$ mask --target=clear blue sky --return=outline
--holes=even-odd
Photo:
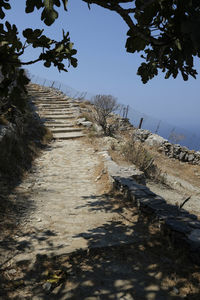
[[[167,122],[183,128],[193,129],[197,132],[200,127],[200,84],[200,74],[195,81],[192,77],[189,81],[185,82],[179,76],[176,80],[172,79],[165,80],[162,73],[145,85],[141,82],[140,77],[136,76],[137,69],[142,60],[139,55],[131,54],[126,53],[125,47],[127,27],[117,14],[96,6],[93,4],[90,11],[86,4],[80,0],[69,0],[68,8],[68,12],[64,12],[63,9],[59,9],[60,17],[53,26],[49,27],[45,26],[40,20],[38,10],[33,14],[24,14],[25,0],[11,0],[10,2],[13,8],[7,15],[7,19],[12,23],[16,23],[20,31],[25,27],[41,28],[45,28],[47,34],[58,40],[61,38],[62,28],[66,31],[70,32],[71,39],[74,43],[74,47],[79,51],[77,57],[79,61],[77,69],[70,68],[68,73],[60,73],[54,68],[46,69],[40,62],[27,68],[32,72],[47,79],[58,80],[80,91],[87,91],[93,94],[111,94],[117,97],[119,102],[130,105],[137,110]],[[37,56],[30,48],[24,57],[24,61],[32,59]]]

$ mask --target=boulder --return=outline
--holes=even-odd
[[[147,130],[139,129],[135,129],[137,130],[134,130],[133,136],[137,139],[143,142],[149,137],[150,134],[151,136],[151,132]]]
[[[145,143],[149,145],[149,146],[160,147],[164,144],[167,140],[160,136],[156,134],[153,134],[149,136],[145,141]]]
[[[93,123],[89,121],[83,121],[85,122],[81,122],[81,125],[88,128],[92,127]]]
[[[194,154],[189,154],[188,157],[188,161],[191,162],[193,161],[195,157]]]
[[[186,152],[185,154],[185,152],[181,152],[179,155],[179,160],[182,161],[184,160]]]
[[[94,124],[92,122],[88,121],[84,118],[81,118],[77,119],[76,123],[78,124],[76,125],[81,125],[85,127],[89,128]]]

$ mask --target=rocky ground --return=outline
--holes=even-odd
[[[24,178],[10,196],[10,200],[20,208],[14,220],[12,214],[7,216],[7,221],[10,225],[1,233],[0,250],[1,280],[0,299],[31,299],[35,300],[48,299],[75,299],[79,300],[108,299],[138,300],[143,299],[154,300],[159,299],[199,299],[200,289],[199,268],[190,262],[188,258],[183,255],[181,249],[174,250],[170,242],[160,235],[159,228],[142,218],[138,213],[137,209],[120,194],[110,192],[108,183],[108,179],[100,151],[107,145],[103,144],[101,148],[94,144],[88,143],[88,138],[84,136],[84,132],[77,127],[75,122],[77,114],[78,104],[73,105],[70,99],[61,100],[61,95],[57,96],[49,91],[32,87],[33,97],[39,97],[38,106],[42,106],[39,111],[48,126],[52,128],[55,140],[44,149],[36,160],[32,169]],[[51,113],[50,95],[58,108],[57,114]],[[57,99],[60,103],[56,104]]]

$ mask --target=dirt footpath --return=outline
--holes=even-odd
[[[1,280],[0,299],[31,299],[35,300],[48,299],[88,299],[120,299],[133,300],[149,299],[199,299],[199,269],[193,265],[179,252],[175,252],[168,241],[161,237],[157,228],[139,216],[137,210],[120,195],[101,192],[104,191],[100,155],[80,139],[77,140],[56,141],[43,151],[40,157],[36,159],[35,164],[31,171],[11,196],[20,207],[20,215],[14,235],[5,236],[0,244],[1,264]]]

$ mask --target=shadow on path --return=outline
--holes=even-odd
[[[36,261],[32,264],[28,261],[19,262],[11,272],[12,268],[2,269],[2,295],[0,299],[44,299],[53,299],[88,300],[99,299],[108,300],[112,299],[135,300],[140,300],[144,299],[153,300],[184,299],[195,300],[199,299],[200,291],[200,283],[199,268],[193,264],[181,253],[181,249],[176,251],[170,247],[169,241],[161,236],[159,228],[137,215],[136,209],[128,202],[122,203],[120,195],[118,198],[108,195],[96,197],[96,201],[92,201],[90,209],[98,211],[102,209],[110,211],[112,210],[119,213],[119,220],[114,220],[92,229],[88,232],[82,232],[77,237],[81,236],[87,240],[88,244],[88,250],[80,250],[68,255],[57,256],[37,255]],[[47,236],[54,233],[46,232]],[[103,239],[106,243],[101,243]]]

